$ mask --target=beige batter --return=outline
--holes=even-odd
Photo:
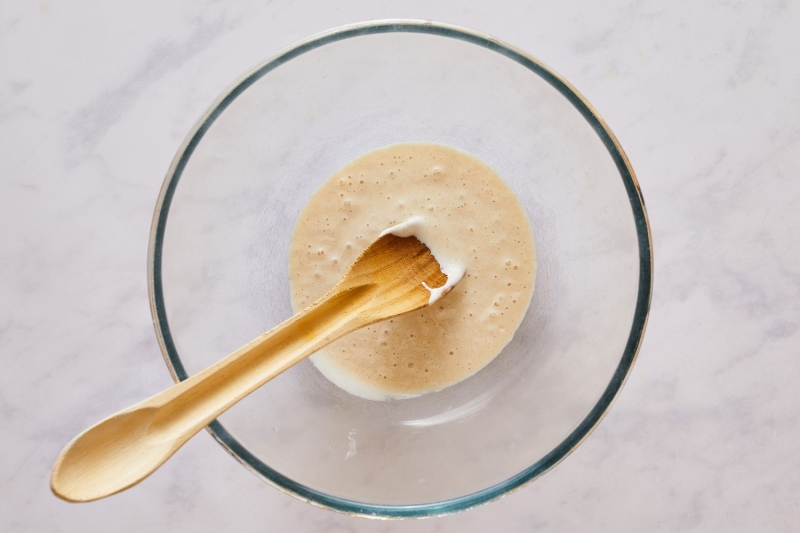
[[[526,313],[533,292],[536,269],[533,235],[525,211],[510,188],[491,168],[470,155],[445,146],[419,143],[393,145],[367,153],[340,169],[320,187],[301,214],[295,228],[290,249],[289,268],[292,306],[297,312],[325,294],[337,282],[360,253],[387,228],[416,217],[424,217],[427,234],[434,234],[436,242],[426,242],[436,255],[437,250],[466,267],[466,275],[450,293],[430,307],[364,328],[339,340],[310,358],[327,378],[350,393],[372,400],[411,397],[450,386],[474,374],[494,359],[509,342]]]

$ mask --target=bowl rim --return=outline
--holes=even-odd
[[[455,25],[427,20],[405,19],[385,19],[340,26],[304,39],[284,49],[247,71],[222,92],[193,126],[180,146],[167,172],[156,203],[148,244],[148,289],[151,312],[156,335],[163,357],[174,380],[178,382],[188,377],[178,354],[170,332],[164,304],[161,270],[163,243],[170,204],[181,175],[196,146],[214,121],[236,97],[268,72],[304,53],[327,44],[360,36],[387,33],[420,33],[452,38],[487,48],[512,60],[543,78],[570,102],[593,128],[612,157],[623,181],[633,212],[639,248],[639,282],[637,300],[630,332],[622,357],[609,384],[589,413],[571,433],[549,453],[530,466],[509,479],[473,493],[443,501],[409,505],[382,505],[343,499],[305,486],[277,472],[252,454],[215,419],[206,429],[231,455],[255,474],[287,494],[317,506],[349,514],[377,518],[403,518],[445,515],[468,509],[508,495],[547,472],[581,444],[605,416],[620,391],[637,357],[648,319],[652,295],[653,259],[651,232],[647,212],[637,178],[625,153],[603,118],[570,83],[533,56],[490,35]]]

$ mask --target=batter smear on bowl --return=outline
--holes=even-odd
[[[512,190],[491,168],[473,156],[449,147],[424,143],[406,143],[374,150],[352,161],[329,178],[312,197],[297,221],[290,248],[289,267],[292,305],[296,313],[326,293],[343,275],[347,268],[366,247],[385,231],[402,236],[415,235],[426,243],[442,266],[450,265],[449,277],[464,276],[452,292],[429,307],[359,330],[339,340],[311,357],[312,362],[329,380],[354,395],[376,400],[408,398],[445,388],[471,376],[492,361],[510,341],[528,309],[534,288],[536,268],[533,234],[525,211]]]

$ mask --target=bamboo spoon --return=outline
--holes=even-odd
[[[51,487],[54,494],[67,501],[86,502],[109,496],[137,484],[159,467],[196,433],[237,402],[274,377],[335,340],[359,328],[427,306],[432,295],[427,287],[441,287],[448,280],[429,248],[415,237],[403,237],[387,234],[377,239],[359,256],[342,279],[322,298],[292,317],[201,372],[129,408],[120,411],[83,432],[68,444],[57,459],[51,477]]]

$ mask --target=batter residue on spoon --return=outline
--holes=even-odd
[[[467,273],[445,298],[435,301],[436,289],[432,289],[432,306],[368,327],[340,339],[310,358],[327,378],[350,393],[369,399],[406,398],[438,390],[463,380],[487,365],[508,344],[526,312],[533,292],[536,268],[533,236],[525,211],[513,192],[493,170],[479,160],[455,149],[435,144],[412,143],[394,145],[367,153],[340,169],[319,188],[299,217],[292,239],[289,262],[292,306],[297,312],[323,295],[343,276],[347,268],[366,247],[386,230],[398,235],[413,234],[428,245],[441,265],[456,269],[446,273],[449,279],[465,269]]]

